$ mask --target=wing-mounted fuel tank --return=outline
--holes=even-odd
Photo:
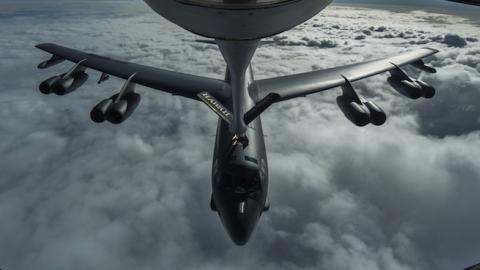
[[[185,29],[194,33],[204,36],[218,39],[235,40],[246,40],[259,39],[277,34],[290,29],[304,22],[314,16],[326,7],[333,0],[259,0],[255,1],[209,0],[144,0],[148,5],[158,13],[165,18]]]
[[[54,76],[42,82],[39,87],[40,92],[47,95],[53,93],[60,96],[68,94],[73,92],[83,85],[88,79],[88,75],[85,71],[85,67],[80,64],[86,60],[82,60],[72,67],[68,72],[61,75]],[[63,61],[59,58],[53,58],[40,64],[38,68],[45,68],[50,67]]]
[[[134,73],[125,83],[122,89],[119,93],[114,95],[108,99],[103,100],[93,108],[90,114],[92,121],[97,123],[101,123],[105,121],[108,121],[113,124],[120,124],[130,117],[139,105],[141,98],[139,94],[135,93],[135,85],[132,81],[135,75]]]
[[[367,125],[371,123],[377,126],[383,125],[386,121],[387,117],[384,111],[377,105],[374,102],[367,100],[363,97],[357,94],[350,82],[345,77],[346,83],[342,86],[343,94],[337,98],[337,103],[339,107],[345,116],[353,123],[358,126],[362,127]]]

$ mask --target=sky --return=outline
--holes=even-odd
[[[94,1],[62,1],[63,5],[46,1],[0,1],[0,220],[0,268],[6,270],[43,269],[285,269],[394,270],[461,269],[479,262],[480,238],[478,232],[480,195],[480,39],[479,22],[463,10],[432,6],[433,10],[410,6],[401,9],[382,6],[377,8],[342,5],[331,6],[308,22],[275,37],[258,49],[252,63],[258,79],[321,69],[394,55],[421,47],[432,47],[441,51],[425,61],[439,70],[437,74],[425,74],[407,67],[408,73],[435,86],[439,92],[434,99],[411,101],[394,92],[386,82],[387,75],[379,75],[353,84],[360,93],[380,105],[390,117],[384,126],[359,128],[348,122],[336,105],[335,98],[341,93],[338,89],[274,105],[262,116],[270,165],[270,211],[263,215],[249,243],[243,247],[236,247],[227,236],[217,215],[209,209],[212,152],[217,119],[203,104],[138,86],[143,100],[132,118],[120,126],[94,124],[89,118],[91,108],[120,89],[123,81],[113,78],[100,86],[95,83],[99,72],[89,71],[91,78],[81,89],[65,97],[44,96],[36,89],[42,80],[65,71],[72,65],[67,62],[48,70],[37,70],[36,65],[50,56],[33,48],[36,43],[51,42],[90,52],[171,70],[222,79],[226,67],[216,46],[192,42],[197,37],[161,18],[140,1]]]

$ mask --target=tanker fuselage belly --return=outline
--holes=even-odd
[[[209,5],[208,2],[222,2],[220,1],[189,1],[167,0],[144,0],[150,7],[163,17],[189,31],[202,36],[218,39],[231,40],[248,40],[265,38],[288,30],[304,22],[317,14],[332,2],[332,0],[299,0],[281,1],[281,3],[268,5],[269,4],[248,5],[244,8],[235,8],[228,5]],[[208,4],[197,4],[204,2]]]

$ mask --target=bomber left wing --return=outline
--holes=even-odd
[[[224,81],[220,80],[191,75],[141,65],[117,60],[99,55],[87,53],[54,44],[39,44],[36,47],[53,55],[51,59],[40,64],[38,68],[46,68],[51,66],[64,60],[68,60],[75,63],[82,62],[78,67],[90,68],[104,73],[103,77],[108,74],[127,80],[134,74],[135,75],[130,82],[136,83],[150,88],[193,99],[198,100],[197,95],[202,92],[207,91],[215,97],[220,100],[228,98],[230,94],[229,86]]]
[[[54,93],[58,95],[64,95],[72,92],[79,88],[88,78],[88,74],[84,71],[89,68],[102,72],[98,84],[108,79],[110,75],[125,79],[126,81],[120,92],[102,101],[92,109],[90,116],[93,121],[99,123],[107,121],[113,124],[120,124],[130,117],[138,106],[141,98],[135,91],[136,83],[141,85],[191,99],[200,100],[200,94],[207,90],[212,99],[225,100],[230,96],[230,86],[223,81],[165,70],[141,65],[117,60],[68,48],[53,44],[40,44],[36,47],[53,55],[50,59],[39,64],[37,68],[44,69],[56,65],[66,60],[76,63],[68,72],[50,78],[40,83],[39,90],[45,94]]]
[[[249,91],[257,104],[244,116],[245,123],[252,121],[273,103],[305,96],[338,87],[342,87],[343,95],[337,98],[338,105],[347,118],[358,126],[364,126],[368,124],[381,125],[386,121],[386,114],[374,103],[357,94],[350,83],[359,80],[385,72],[390,72],[391,76],[388,80],[391,86],[401,94],[415,100],[421,97],[430,98],[435,95],[435,89],[422,81],[412,78],[402,70],[401,66],[409,64],[423,71],[430,73],[436,73],[435,69],[426,65],[422,59],[438,52],[436,49],[424,48],[393,57],[355,64],[299,74],[254,81],[250,86]]]

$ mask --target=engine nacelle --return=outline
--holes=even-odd
[[[356,102],[350,97],[344,95],[337,97],[337,103],[339,107],[343,113],[346,117],[348,119],[353,123],[358,126],[362,127],[368,125],[370,122],[370,113],[368,108],[364,104],[360,104]]]
[[[58,75],[56,76],[54,76],[42,82],[39,86],[39,88],[40,92],[46,95],[51,94],[53,86],[63,77]]]
[[[370,121],[373,125],[380,126],[384,124],[386,122],[387,118],[386,113],[377,105],[373,102],[371,101],[367,101],[363,104],[368,108],[370,116]]]
[[[133,92],[129,92],[119,100],[115,102],[118,98],[119,94],[116,94],[109,98],[102,101],[93,108],[90,114],[91,120],[97,123],[101,123],[107,120],[113,124],[120,124],[130,117],[139,105],[141,98],[139,94]]]
[[[138,106],[142,97],[138,94],[133,92],[129,92],[117,102],[112,105],[109,111],[106,116],[108,121],[114,124],[120,124],[122,123],[131,116]]]
[[[119,124],[123,122],[126,114],[127,113],[128,103],[127,101],[122,99],[112,105],[112,107],[107,116],[107,120],[113,124]]]
[[[112,105],[114,101],[111,97],[110,99],[106,99],[102,101],[91,110],[90,116],[93,122],[100,123],[105,122],[107,114],[112,106]]]
[[[410,81],[396,76],[393,76],[388,78],[388,83],[399,93],[411,99],[417,99],[423,96],[423,93],[422,88],[418,83],[414,81]]]
[[[82,71],[83,72],[77,72],[71,75],[72,76],[63,77],[55,82],[55,83],[52,88],[52,92],[60,96],[62,96],[70,93],[76,90],[84,84],[88,79],[88,74]]]
[[[423,96],[424,97],[428,99],[432,98],[435,96],[436,92],[435,88],[424,82],[420,80],[416,80],[416,83],[420,85],[422,90]]]

